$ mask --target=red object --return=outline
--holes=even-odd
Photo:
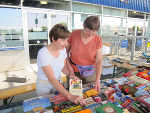
[[[141,77],[143,73],[146,73],[144,72],[139,72],[138,71],[137,76]]]
[[[126,84],[128,84],[129,85],[135,82],[136,81],[132,81]]]
[[[150,81],[150,75],[146,74],[148,73],[142,72],[138,72],[137,76],[138,76],[145,79]]]
[[[131,73],[132,72],[128,72],[123,74],[124,77],[128,77],[132,76]]]
[[[126,1],[127,4],[130,2]]]
[[[133,101],[131,99],[127,99],[124,103],[121,104],[122,107],[125,108],[129,105],[131,105],[129,104]]]
[[[53,110],[55,111],[53,112],[57,112],[60,108],[59,106],[55,106]]]
[[[53,97],[50,97],[50,99],[54,104],[58,104],[64,101],[69,101],[64,95],[60,94],[57,95]]]
[[[125,90],[128,94],[129,90],[127,87]]]
[[[145,86],[145,84],[141,84],[143,85],[140,85],[136,87],[137,89],[143,86]]]
[[[110,87],[108,87],[108,89],[104,92],[105,96],[110,97],[115,91],[115,89]]]
[[[102,97],[96,97],[95,96],[94,101],[98,102],[102,101],[101,98]]]
[[[122,86],[120,85],[118,85],[120,90],[122,89]]]
[[[114,98],[114,96],[111,96],[106,99],[108,100],[113,100]]]

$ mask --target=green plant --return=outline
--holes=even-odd
[[[138,25],[137,27],[137,31],[141,30],[140,29]],[[135,30],[135,26],[133,26],[132,29]]]
[[[67,27],[67,23],[63,22],[62,22],[58,24],[61,24]]]
[[[42,31],[45,31],[46,32],[48,28],[46,27],[48,26],[42,26]]]

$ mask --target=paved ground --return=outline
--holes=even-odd
[[[12,88],[28,84],[33,83],[35,83],[37,75],[36,77],[36,73],[32,72],[28,70],[29,71],[25,70],[18,70],[20,71],[15,71],[0,73],[0,91],[2,91],[8,89],[12,89]],[[15,96],[13,100],[11,101],[14,102],[21,101],[27,99],[37,96],[35,91],[27,93],[21,95]],[[0,107],[2,104],[2,100],[0,100]]]

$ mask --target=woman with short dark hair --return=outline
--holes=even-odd
[[[66,56],[67,56],[65,48],[67,44],[67,40],[70,35],[68,28],[60,24],[56,24],[51,30],[49,34],[49,36],[51,43],[45,47],[39,50],[37,58],[38,72],[37,74],[36,89],[38,95],[45,95],[50,94],[52,90],[56,90],[60,93],[64,95],[66,97],[71,101],[77,104],[80,103],[81,105],[85,104],[85,102],[83,98],[79,96],[76,96],[71,94],[63,87],[59,81],[61,78],[61,71],[68,75],[69,74],[68,72],[70,71],[64,71],[64,68],[67,69],[66,66]]]
[[[100,90],[100,81],[102,66],[102,40],[96,33],[100,26],[100,24],[99,17],[95,16],[90,16],[88,17],[87,17],[83,24],[83,28],[85,29],[74,30],[71,34],[68,40],[69,45],[66,47],[67,51],[68,62],[70,62],[71,66],[70,68],[69,66],[70,73],[74,74],[80,79],[82,79],[83,83],[89,83],[94,82],[95,84],[95,90],[99,92]]]

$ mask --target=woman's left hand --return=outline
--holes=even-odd
[[[100,80],[95,80],[95,90],[98,92],[100,92]]]

